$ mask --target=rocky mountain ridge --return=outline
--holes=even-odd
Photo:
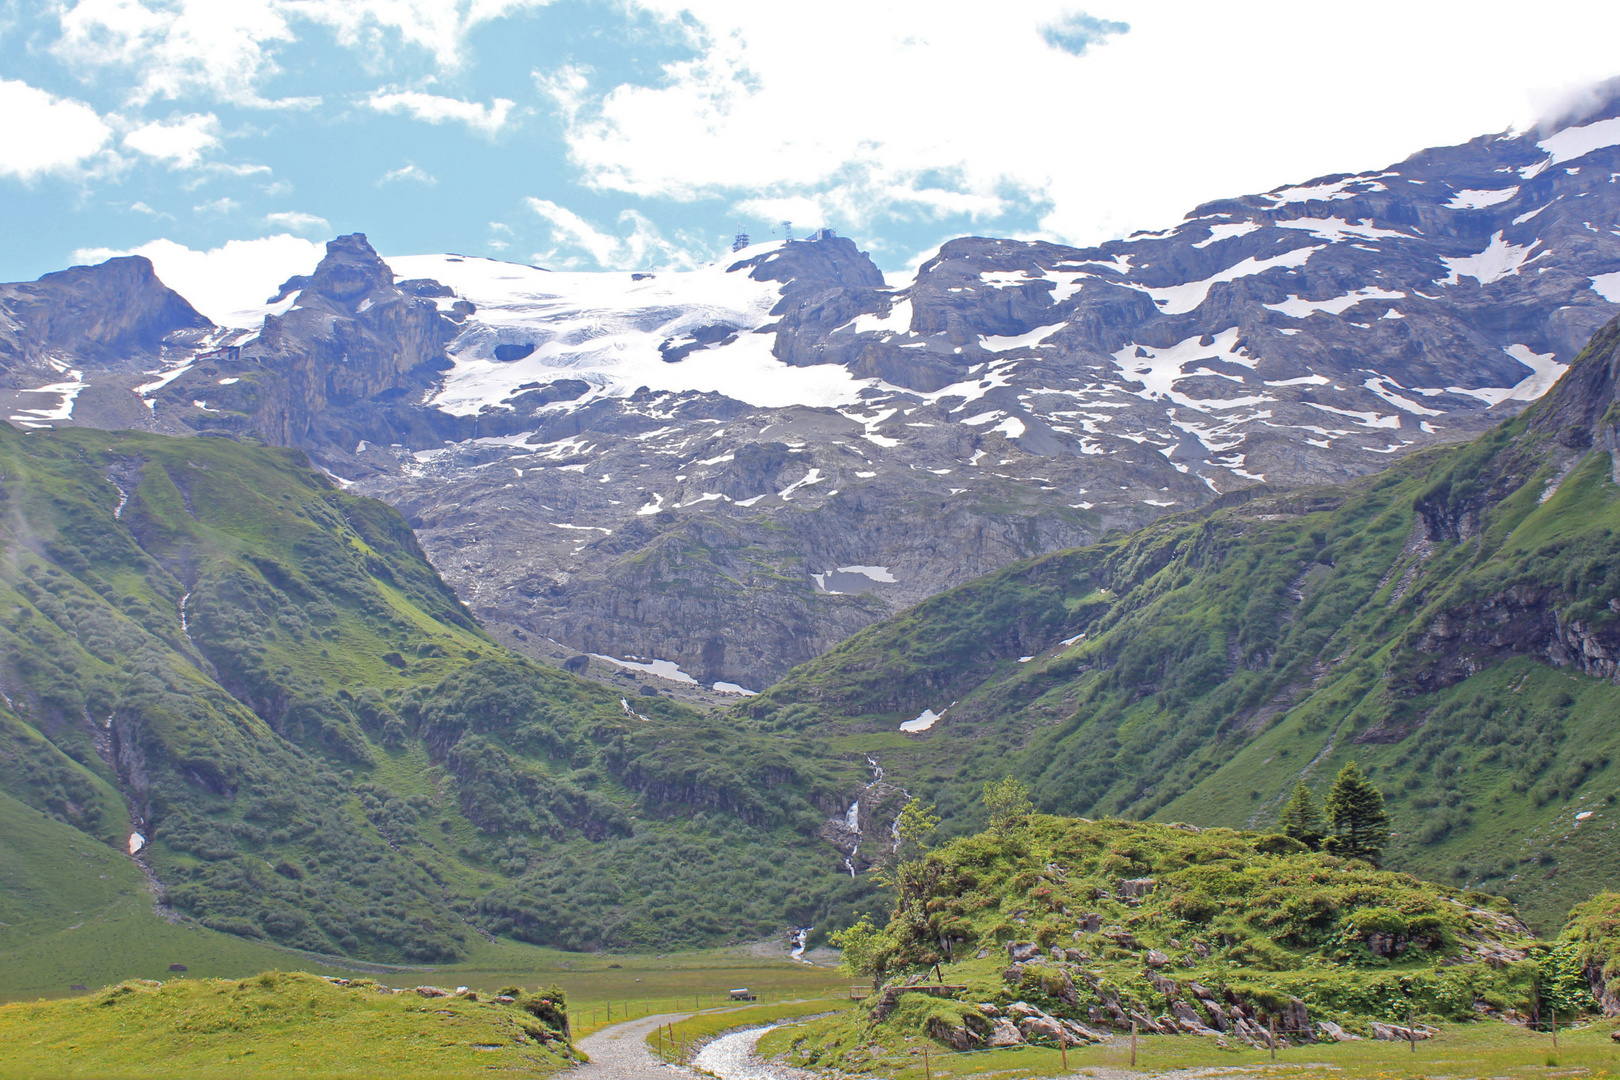
[[[748,248],[718,265],[689,273],[569,274],[450,254],[379,259],[361,237],[339,238],[311,277],[288,281],[256,327],[175,330],[146,381],[86,362],[63,408],[14,414],[17,423],[77,423],[247,434],[304,449],[331,474],[403,509],[446,579],[505,640],[546,657],[588,653],[706,685],[758,688],[876,619],[1016,559],[1092,540],[1254,484],[1289,485],[1364,476],[1402,453],[1469,437],[1541,395],[1620,299],[1620,110],[1549,133],[1505,134],[1421,153],[1386,170],[1327,178],[1200,206],[1179,226],[1085,249],[985,237],[952,240],[897,288],[848,240],[833,237]]]

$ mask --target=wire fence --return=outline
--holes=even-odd
[[[571,1006],[569,1010],[570,1031],[577,1037],[600,1029],[609,1025],[666,1013],[698,1012],[730,1006],[742,1007],[802,1000],[806,997],[804,989],[778,991],[750,991],[747,997],[733,997],[731,991],[700,991],[690,994],[636,997],[627,996]]]

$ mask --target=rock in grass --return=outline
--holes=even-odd
[[[1016,941],[1007,943],[1007,950],[1010,960],[1015,963],[1025,962],[1039,957],[1041,950],[1040,946],[1034,942],[1026,941]]]
[[[997,1018],[994,1022],[994,1026],[985,1043],[991,1047],[1005,1047],[1023,1045],[1024,1038],[1018,1027],[1011,1020],[1004,1018]]]

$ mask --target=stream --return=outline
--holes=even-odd
[[[722,1035],[705,1045],[693,1059],[692,1064],[695,1068],[712,1073],[724,1080],[799,1080],[813,1075],[802,1070],[763,1062],[756,1054],[757,1045],[762,1035],[781,1025],[771,1024]]]

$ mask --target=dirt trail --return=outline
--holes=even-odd
[[[685,1068],[661,1063],[653,1057],[646,1046],[645,1038],[655,1027],[683,1020],[694,1014],[675,1012],[654,1015],[609,1026],[580,1040],[576,1045],[590,1057],[590,1062],[576,1067],[568,1075],[569,1080],[672,1080],[677,1077],[695,1078],[696,1074]]]

